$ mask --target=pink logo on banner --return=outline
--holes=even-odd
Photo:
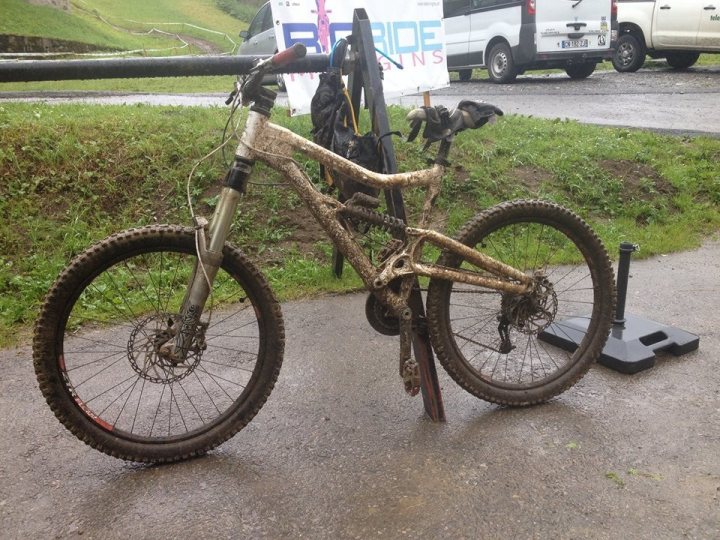
[[[325,9],[325,0],[315,0],[317,10],[310,11],[317,14],[317,21],[318,41],[324,53],[328,53],[330,49],[330,34],[329,29],[330,23],[329,14],[333,12]]]

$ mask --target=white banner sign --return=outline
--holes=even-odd
[[[444,30],[442,20],[442,0],[417,0],[413,1],[379,0],[271,0],[278,50],[283,50],[298,42],[305,44],[309,53],[330,53],[336,40],[349,35],[352,30],[353,12],[355,8],[365,8],[371,25],[378,61],[382,66],[384,76],[383,87],[386,98],[417,93],[448,86],[449,82],[444,42]],[[292,114],[309,113],[311,100],[319,80],[319,75],[314,73],[286,74],[285,78]],[[401,65],[402,69],[388,60],[388,58]]]

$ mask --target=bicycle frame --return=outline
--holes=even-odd
[[[284,175],[320,224],[358,273],[368,289],[376,292],[398,277],[412,274],[440,279],[446,279],[518,294],[528,293],[532,277],[433,230],[409,227],[404,230],[408,240],[406,249],[388,259],[379,272],[359,246],[353,235],[339,223],[338,212],[344,205],[336,200],[317,191],[297,162],[291,159],[293,151],[300,152],[331,169],[346,175],[363,184],[382,189],[420,187],[427,187],[422,223],[427,221],[432,202],[439,193],[445,166],[437,163],[431,168],[412,172],[387,175],[370,171],[282,127],[271,123],[259,113],[250,112],[248,122],[251,127],[242,137],[237,154],[252,159],[259,159]],[[503,279],[490,278],[471,271],[455,270],[419,262],[425,241],[460,255],[467,261]]]
[[[348,207],[336,199],[319,192],[293,157],[293,152],[300,152],[327,167],[346,175],[363,184],[382,189],[418,187],[427,188],[421,226],[427,221],[434,200],[439,192],[445,166],[437,163],[430,168],[407,173],[385,174],[370,171],[278,125],[271,123],[266,115],[251,109],[236,152],[236,160],[246,164],[260,160],[283,175],[339,250],[359,275],[365,286],[398,317],[407,317],[409,288],[403,287],[399,293],[388,287],[390,282],[406,276],[421,276],[464,283],[518,295],[532,292],[533,277],[433,230],[403,226],[405,241],[401,250],[393,254],[377,269],[350,232],[342,224],[341,212]],[[222,191],[208,231],[209,240],[200,234],[199,244],[202,272],[195,271],[182,310],[182,324],[175,341],[174,354],[184,354],[198,323],[210,290],[210,284],[222,261],[222,251],[241,197],[241,190],[226,185]],[[488,272],[491,276],[464,269],[454,269],[420,262],[425,242],[457,254],[470,263]],[[198,221],[196,228],[204,230],[206,223]]]

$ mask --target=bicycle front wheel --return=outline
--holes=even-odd
[[[501,204],[482,213],[468,223],[458,234],[459,241],[524,272],[534,280],[534,291],[519,295],[442,280],[431,280],[428,293],[427,310],[432,344],[444,368],[459,385],[479,398],[500,404],[517,406],[539,403],[563,392],[583,376],[600,354],[609,333],[615,298],[614,276],[607,253],[599,239],[582,219],[563,207],[543,201],[516,201]],[[437,264],[453,268],[463,267],[484,273],[452,253],[443,253]],[[556,336],[566,337],[567,347],[558,348]]]
[[[202,454],[234,435],[252,419],[268,398],[280,370],[284,345],[284,329],[280,307],[262,276],[239,250],[226,244],[222,264],[213,284],[213,290],[184,361],[172,360],[161,349],[179,329],[180,307],[197,260],[193,229],[171,226],[152,226],[122,232],[104,239],[75,258],[59,277],[48,294],[35,327],[33,362],[41,391],[59,420],[76,436],[94,448],[118,458],[146,462],[170,462]]]

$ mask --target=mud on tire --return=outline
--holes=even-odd
[[[534,277],[535,290],[532,294],[516,295],[444,280],[430,280],[427,302],[428,320],[432,344],[441,363],[451,377],[467,391],[484,400],[506,405],[530,405],[544,401],[565,391],[584,375],[601,352],[611,325],[615,298],[614,275],[605,249],[598,238],[584,221],[568,210],[549,202],[519,200],[498,205],[483,212],[467,223],[457,235],[457,240]],[[566,320],[578,317],[587,328],[574,352],[568,352],[549,344],[543,337],[545,332],[568,333]],[[437,264],[452,268],[473,268],[456,254],[442,253]]]
[[[182,363],[170,362],[157,351],[170,339],[196,258],[194,230],[175,226],[150,226],[114,234],[78,255],[63,271],[47,295],[35,328],[33,347],[34,366],[41,391],[58,419],[77,437],[94,448],[121,459],[146,462],[170,462],[201,455],[231,437],[253,418],[270,394],[281,367],[284,345],[284,328],[279,305],[261,274],[239,250],[227,244],[223,250],[224,258],[213,287],[213,310],[208,303],[196,335],[186,358]]]

